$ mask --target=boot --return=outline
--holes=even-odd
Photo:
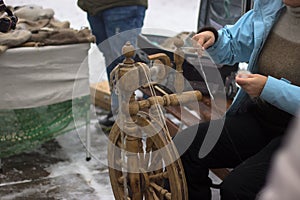
[[[112,113],[112,111],[110,111],[103,119],[99,119],[98,121],[101,127],[102,126],[109,127],[113,126],[113,125],[115,122],[114,117]]]

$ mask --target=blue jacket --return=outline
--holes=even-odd
[[[207,51],[216,63],[228,64],[232,64],[240,62],[249,62],[248,70],[256,74],[258,70],[257,62],[259,54],[268,35],[272,27],[277,20],[284,5],[281,0],[255,0],[253,9],[248,12],[237,21],[235,25],[226,26],[218,31],[219,38],[214,45],[207,50]],[[293,115],[296,115],[297,111],[300,107],[300,87],[290,84],[290,82],[283,77],[280,80],[270,76],[268,78],[260,97],[271,104]],[[233,103],[229,109],[228,114],[235,113],[249,97],[243,90],[239,90],[239,91],[235,98]]]

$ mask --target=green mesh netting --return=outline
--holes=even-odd
[[[45,142],[54,138],[59,135],[85,125],[89,119],[87,114],[90,107],[90,95],[51,105],[38,107],[34,108],[24,109],[4,110],[0,110],[0,158],[7,157],[24,151],[33,149]]]

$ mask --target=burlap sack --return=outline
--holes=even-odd
[[[15,15],[19,18],[25,19],[31,21],[36,21],[42,19],[49,19],[53,18],[54,14],[54,10],[49,8],[45,9],[43,7],[35,5],[24,5],[26,6],[15,7],[14,12]]]

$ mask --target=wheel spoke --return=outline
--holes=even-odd
[[[152,192],[150,192],[149,188],[146,192],[145,196],[145,200],[154,200],[153,195],[152,197]],[[153,190],[152,187],[151,189]]]
[[[145,162],[144,168],[147,169],[148,169],[150,158],[150,153],[152,150],[154,144],[151,137],[149,138],[147,138],[146,141],[146,153],[144,157],[144,164]]]
[[[152,183],[151,181],[150,186],[156,190],[160,195],[164,196],[167,200],[171,200],[171,193],[167,190],[153,182]]]
[[[151,192],[153,199],[154,200],[160,200],[156,193],[155,192],[151,186],[149,189],[150,193]]]
[[[124,176],[122,176],[118,178],[118,182],[119,184],[123,184],[124,182]]]
[[[152,181],[161,180],[169,178],[168,177],[168,172],[162,172],[157,174],[151,175],[150,174],[149,179]]]

